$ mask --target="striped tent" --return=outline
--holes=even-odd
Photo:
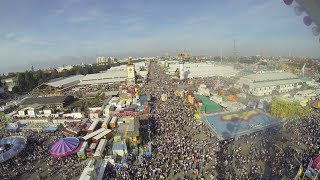
[[[55,157],[64,157],[73,154],[79,145],[80,143],[79,139],[75,137],[64,137],[66,138],[62,138],[58,141],[54,143],[50,150],[50,154]]]

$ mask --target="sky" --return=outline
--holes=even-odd
[[[194,55],[220,55],[220,50],[225,55],[231,55],[233,51],[233,41],[236,40],[236,48],[240,55],[258,55],[283,56],[289,53],[298,56],[320,57],[320,45],[318,37],[312,35],[311,27],[305,26],[302,20],[303,16],[296,16],[293,10],[294,6],[287,6],[280,0],[182,0],[53,0],[9,0],[0,0],[0,73],[6,73],[12,71],[24,71],[33,65],[36,69],[46,67],[56,67],[65,64],[88,62],[94,62],[97,56],[111,56],[119,58],[127,57],[174,55],[178,52],[187,51]]]

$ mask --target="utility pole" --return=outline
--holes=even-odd
[[[233,53],[234,59],[235,59],[237,63],[239,63],[237,55],[238,54],[237,51],[236,46],[236,42],[234,39],[233,46]]]
[[[220,54],[221,64],[222,62],[222,47],[220,50]]]

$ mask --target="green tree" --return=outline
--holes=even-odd
[[[7,76],[8,77],[6,78],[15,77],[16,73],[12,72],[9,72]]]
[[[60,74],[61,77],[65,77],[69,76],[69,71],[67,70],[63,70]]]
[[[51,74],[50,75],[49,80],[54,79],[59,77],[59,74],[57,70],[53,70]]]
[[[15,86],[12,88],[12,92],[15,93],[19,93],[19,87],[18,86]]]
[[[17,73],[18,83],[19,83],[18,90],[18,91],[23,92],[24,91],[26,86],[27,86],[27,82],[25,80],[25,74],[23,73]]]
[[[40,69],[39,71],[33,72],[33,78],[35,82],[35,86],[37,86],[43,82],[43,80],[44,76],[42,71]],[[42,81],[41,83],[39,82]]]
[[[296,116],[305,116],[309,114],[312,110],[312,108],[309,103],[306,107],[303,107],[299,104],[295,102],[291,102],[275,98],[275,99],[272,100],[271,109],[271,111],[270,109],[272,115],[278,118],[286,118]]]
[[[239,90],[234,87],[230,87],[232,88],[229,88],[229,92],[233,95],[237,95],[238,91]]]

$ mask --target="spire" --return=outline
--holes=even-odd
[[[132,65],[133,63],[132,57],[129,57],[128,60],[128,65]]]

